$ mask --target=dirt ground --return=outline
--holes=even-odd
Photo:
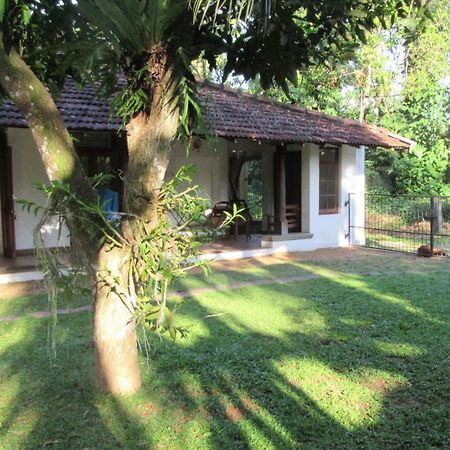
[[[224,271],[229,270],[245,270],[253,267],[304,262],[322,264],[329,266],[347,267],[349,271],[357,267],[361,269],[365,267],[377,270],[381,268],[387,271],[392,270],[450,270],[450,258],[437,256],[432,258],[420,257],[412,254],[355,247],[343,248],[322,249],[305,252],[283,253],[263,257],[224,261],[216,261],[211,263],[212,270]],[[0,299],[8,299],[39,292],[44,292],[44,286],[42,281],[25,282],[0,285]]]
[[[345,248],[326,248],[313,251],[283,253],[264,257],[225,261],[212,262],[212,268],[219,270],[234,270],[238,267],[243,268],[276,264],[280,264],[292,262],[302,262],[325,263],[329,266],[334,261],[342,263],[348,262],[351,265],[360,261],[382,263],[391,266],[399,266],[403,268],[429,268],[450,267],[450,258],[437,256],[432,258],[423,257],[413,254],[391,251],[387,251],[358,247],[349,247]]]
[[[0,300],[5,300],[22,296],[32,294],[44,292],[45,289],[42,281],[31,281],[29,282],[14,283],[4,284],[0,284]]]

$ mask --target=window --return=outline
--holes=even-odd
[[[126,166],[126,160],[127,152],[125,139],[119,136],[114,135],[111,133],[93,133],[90,132],[78,135],[76,149],[81,161],[83,167],[87,176],[92,177],[101,173],[107,175],[111,174],[115,177],[102,185],[107,188],[119,193],[119,197],[120,208],[123,203],[123,184],[120,175]]]
[[[338,149],[320,149],[319,166],[319,214],[334,214],[339,212],[339,154]]]

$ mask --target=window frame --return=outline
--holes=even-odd
[[[339,214],[340,210],[340,148],[321,148],[319,152],[319,215],[324,215]],[[335,185],[334,189],[335,197],[335,203],[334,207],[330,208],[320,208],[321,200],[321,196],[326,194],[321,194],[321,170],[323,166],[331,166],[334,168],[335,180]],[[325,161],[321,160],[322,152],[326,152],[332,150],[335,152],[335,159],[332,161]]]

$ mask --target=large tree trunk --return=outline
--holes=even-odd
[[[149,221],[157,220],[154,209],[156,205],[156,197],[163,182],[177,133],[179,114],[173,95],[170,71],[168,71],[155,80],[148,113],[142,112],[131,119],[127,127],[129,160],[126,181],[126,201],[127,211]]]
[[[97,386],[101,389],[115,394],[132,393],[138,391],[141,385],[135,323],[132,317],[135,299],[131,296],[128,289],[124,289],[127,285],[129,261],[129,248],[109,248],[105,246],[100,253],[98,261],[98,273],[96,283],[94,318],[94,336],[96,360]]]
[[[97,266],[94,312],[94,337],[98,386],[112,393],[131,393],[137,391],[141,385],[136,336],[136,325],[133,319],[134,292],[140,286],[134,286],[128,275],[130,252],[128,247],[116,247],[106,244],[99,250],[97,238],[87,235],[82,240],[85,249]],[[95,200],[95,196],[83,171],[69,134],[51,96],[43,84],[13,49],[7,54],[2,42],[0,33],[0,84],[26,119],[50,180],[68,182],[77,194],[87,201]],[[128,129],[129,162],[126,187],[126,210],[151,226],[157,224],[156,199],[165,175],[178,124],[178,109],[173,105],[170,88],[170,73],[165,70],[154,85],[151,106],[148,113],[141,113],[131,120]],[[133,230],[133,218],[123,225]],[[135,235],[133,239],[138,242],[141,236]],[[82,235],[83,230],[71,230]]]
[[[133,305],[136,300],[135,293],[140,288],[128,274],[130,253],[123,249],[116,248],[102,250],[98,262],[98,272],[95,308],[95,336],[97,379],[102,388],[114,393],[130,393],[138,390],[141,382],[138,361],[136,335],[136,326],[133,316]],[[129,159],[125,182],[126,192],[126,211],[134,216],[125,221],[122,227],[122,233],[129,242],[139,243],[143,227],[136,224],[140,221],[145,222],[147,229],[156,226],[159,218],[157,212],[157,198],[164,179],[178,127],[178,108],[174,105],[171,91],[168,87],[170,75],[167,71],[154,85],[151,105],[147,114],[143,112],[135,116],[129,123],[127,127]],[[110,284],[106,285],[103,281],[104,274],[108,274]],[[115,285],[113,278],[122,282]]]

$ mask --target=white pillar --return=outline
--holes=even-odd
[[[352,195],[351,204],[350,219],[353,226],[358,227],[351,230],[351,238],[350,242],[359,245],[365,245],[365,232],[364,228],[365,224],[365,147],[361,146],[355,150],[355,172],[353,190],[354,195]]]
[[[304,144],[302,151],[302,232],[313,233],[314,231],[313,217],[317,215],[319,204],[319,184],[318,177],[319,173],[318,156],[318,152],[317,147],[313,144]]]

